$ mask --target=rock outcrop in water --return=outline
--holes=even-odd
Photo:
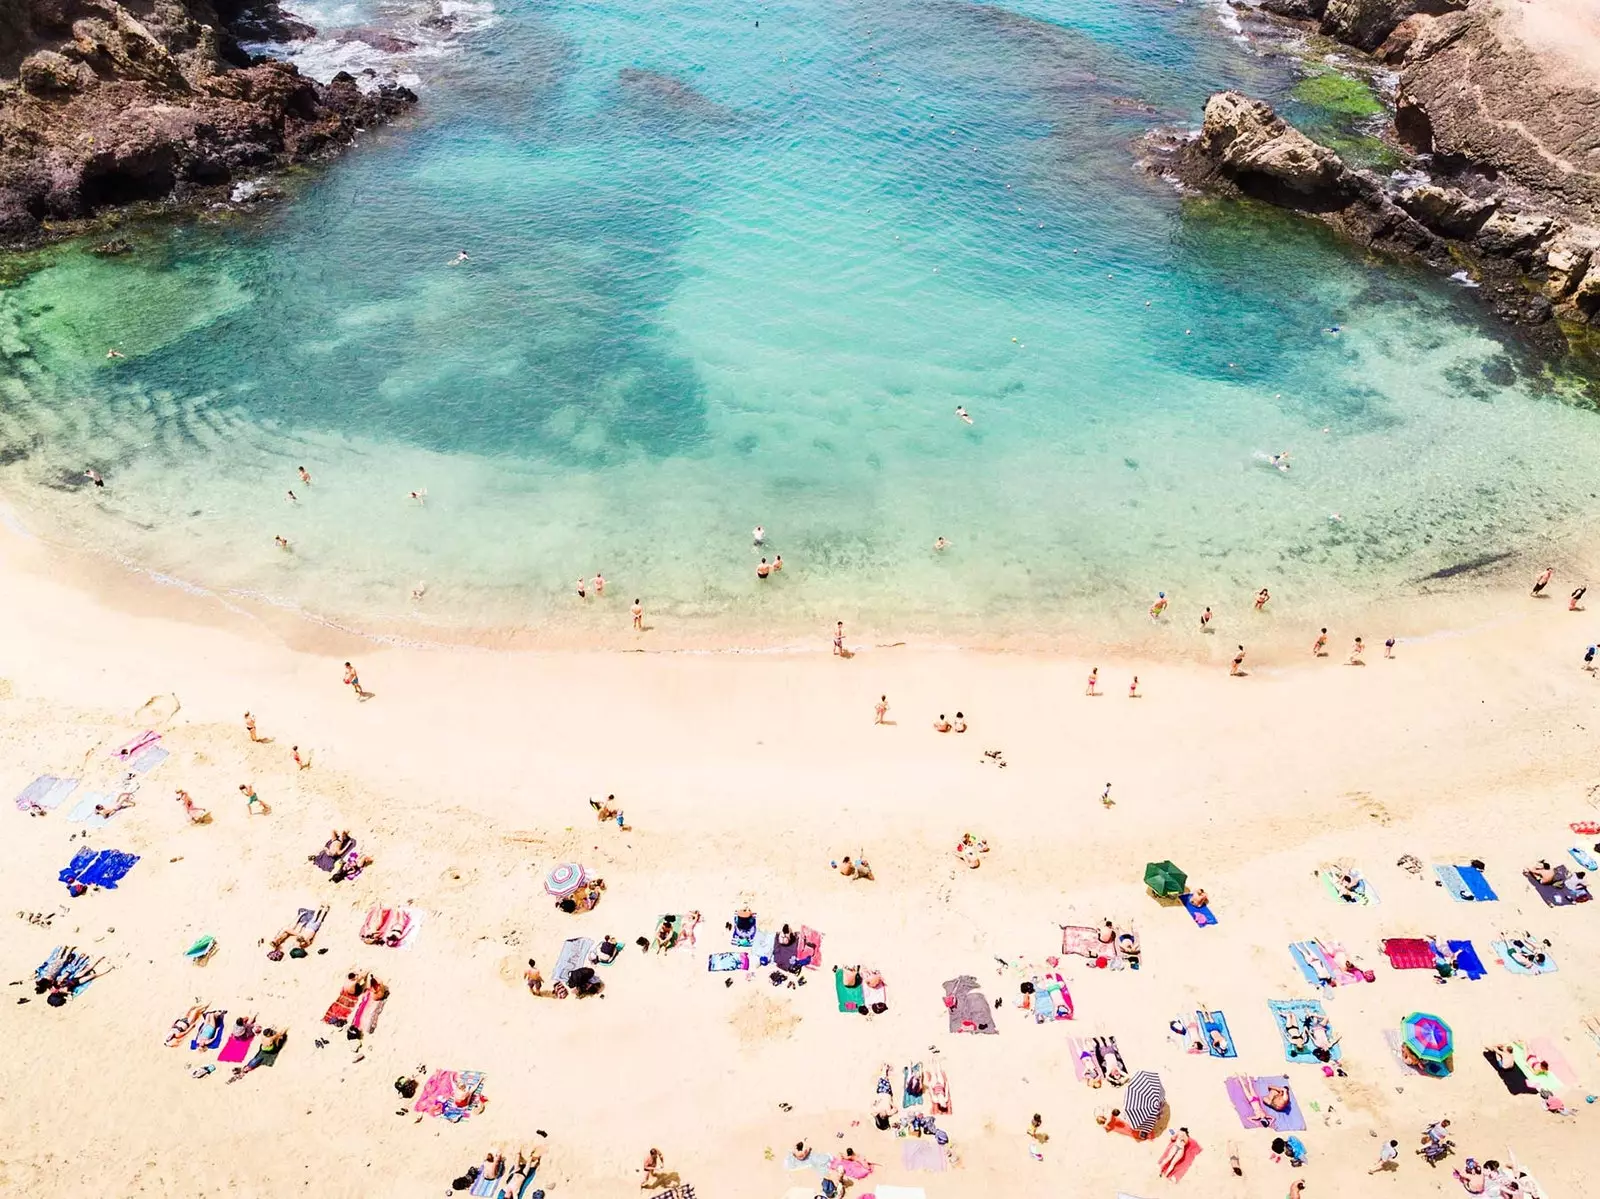
[[[239,177],[314,159],[347,144],[361,127],[387,119],[416,100],[408,91],[387,85],[365,94],[348,75],[323,86],[288,64],[253,58],[240,47],[240,40],[308,36],[310,28],[283,15],[271,0],[0,0],[0,244],[17,245],[77,230],[83,220],[108,209],[139,202],[200,200],[220,192]]]
[[[1211,96],[1201,132],[1193,137],[1155,136],[1152,167],[1210,192],[1245,195],[1314,215],[1365,246],[1418,257],[1452,272],[1466,266],[1476,275],[1491,306],[1504,318],[1533,329],[1551,347],[1565,344],[1551,320],[1600,327],[1600,39],[1567,47],[1555,27],[1528,26],[1531,16],[1496,0],[1261,0],[1262,9],[1307,23],[1399,69],[1391,141],[1410,157],[1407,171],[1386,175],[1350,168],[1335,153],[1284,122],[1268,105],[1230,91]]]

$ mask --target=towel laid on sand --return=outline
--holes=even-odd
[[[1470,980],[1482,979],[1487,973],[1471,941],[1457,940],[1447,940],[1446,946],[1455,956],[1455,965],[1457,974]],[[1436,961],[1441,964],[1448,959],[1437,957]]]
[[[223,1063],[237,1063],[245,1061],[255,1038],[254,1031],[244,1036],[230,1035],[218,1056],[218,1062]]]
[[[1518,962],[1512,957],[1510,943],[1506,940],[1498,940],[1490,943],[1501,965],[1511,973],[1528,976],[1552,973],[1556,972],[1559,968],[1555,959],[1547,947],[1541,944],[1536,947],[1529,942],[1527,950],[1544,954],[1544,961],[1526,965]]]
[[[37,778],[17,796],[16,805],[19,811],[29,811],[36,808],[50,811],[60,806],[78,786],[78,780],[46,775]]]
[[[968,974],[943,983],[950,1033],[966,1032],[992,1035],[998,1032],[989,1002],[980,990],[976,979]]]
[[[749,969],[749,954],[745,952],[722,951],[710,954],[708,958],[708,972],[722,972],[741,971]]]
[[[836,997],[839,1011],[853,1013],[859,1010],[863,1004],[863,988],[859,981],[853,986],[845,986],[842,967],[835,966],[834,971]]]
[[[1432,946],[1427,940],[1420,938],[1393,938],[1382,941],[1382,951],[1395,969],[1434,969],[1436,961]]]
[[[1196,1011],[1196,1017],[1207,1052],[1211,1056],[1221,1058],[1233,1058],[1237,1056],[1233,1040],[1224,1015],[1221,1011],[1202,1010]],[[1223,1044],[1219,1050],[1210,1034],[1214,1030],[1220,1033]]]
[[[1286,1076],[1257,1076],[1250,1080],[1256,1095],[1262,1100],[1261,1113],[1270,1119],[1270,1127],[1280,1132],[1305,1130],[1307,1126],[1303,1112]],[[1249,1128],[1265,1127],[1256,1118],[1242,1079],[1233,1076],[1226,1081],[1227,1094],[1244,1127]],[[1286,1111],[1276,1111],[1265,1103],[1270,1087],[1279,1087],[1288,1092],[1289,1106]]]
[[[1272,1000],[1268,1005],[1274,1016],[1276,1026],[1283,1044],[1286,1059],[1291,1062],[1318,1062],[1306,1025],[1307,1018],[1314,1016],[1326,1020],[1326,1012],[1319,1000]],[[1297,1049],[1289,1038],[1285,1024],[1285,1017],[1306,1034],[1303,1047]],[[1342,1047],[1335,1041],[1327,1061],[1340,1061],[1342,1057]]]
[[[1353,906],[1369,906],[1380,902],[1379,896],[1369,881],[1357,870],[1342,871],[1335,867],[1330,867],[1319,872],[1319,879],[1325,893],[1336,902]],[[1351,897],[1347,899],[1340,891],[1338,884],[1339,876],[1344,873],[1350,874],[1353,885]]]
[[[1442,886],[1453,899],[1459,902],[1494,902],[1499,898],[1489,885],[1481,870],[1470,865],[1435,865],[1435,872]]]
[[[1185,909],[1194,921],[1196,925],[1202,928],[1213,926],[1218,923],[1218,918],[1209,903],[1204,908],[1194,906],[1192,893],[1185,893],[1179,897]]]
[[[83,888],[98,887],[105,889],[116,889],[118,883],[140,859],[138,855],[111,850],[94,851],[86,847],[79,850],[67,868],[63,869],[58,877],[72,891],[75,886]]]
[[[1549,907],[1567,906],[1588,901],[1592,897],[1586,887],[1575,894],[1564,885],[1569,877],[1569,870],[1563,865],[1554,867],[1555,884],[1548,884],[1537,881],[1534,877],[1524,872],[1524,876]]]
[[[566,939],[563,944],[553,974],[553,982],[563,985],[567,983],[573,971],[588,963],[594,948],[594,940],[584,937]]]
[[[1103,956],[1108,957],[1114,956],[1113,946],[1101,944],[1098,939],[1099,930],[1088,926],[1062,925],[1061,929],[1062,933],[1062,953],[1066,955],[1075,955],[1093,959]]]

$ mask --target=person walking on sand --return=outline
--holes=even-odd
[[[208,822],[210,818],[209,811],[196,805],[186,790],[178,789],[174,798],[183,805],[185,815],[191,823],[199,824]]]
[[[1112,784],[1107,781],[1100,798],[1103,807],[1110,808],[1114,802],[1111,798],[1111,792]]]
[[[1323,657],[1327,656],[1328,629],[1323,627],[1314,642],[1312,651],[1314,657]]]
[[[1200,628],[1202,633],[1207,633],[1211,632],[1212,611],[1208,605],[1204,610],[1200,618]]]
[[[1586,592],[1586,585],[1580,585],[1570,593],[1568,611],[1582,611],[1581,602]]]
[[[360,682],[356,669],[350,661],[345,661],[344,666],[344,673],[343,680],[345,684],[350,686],[357,698],[365,698],[367,694]]]
[[[1358,635],[1354,640],[1348,663],[1358,665],[1364,664],[1363,659],[1365,648],[1363,638]]]
[[[1583,660],[1583,669],[1592,672],[1596,671],[1595,662],[1597,650],[1597,645],[1590,645],[1586,650]]]
[[[885,724],[888,707],[886,695],[881,695],[879,700],[874,707],[875,715],[874,723],[880,725]]]
[[[1396,642],[1395,638],[1391,636],[1385,640],[1384,647],[1385,651],[1384,656],[1387,659],[1393,659]]]
[[[1139,698],[1139,679],[1136,674],[1131,681],[1128,694],[1130,698]]]
[[[1536,578],[1530,594],[1535,597],[1540,596],[1553,577],[1553,568],[1546,566]]]
[[[302,770],[308,769],[310,766],[309,754],[303,757],[296,744],[291,751],[292,759],[297,769]]]
[[[254,814],[255,807],[259,807],[263,814],[270,814],[271,809],[266,803],[262,801],[251,784],[239,784],[239,790],[244,797],[247,807],[247,815]]]
[[[630,609],[633,629],[643,631],[642,621],[643,617],[643,611],[640,599],[636,597]]]
[[[1398,1140],[1390,1140],[1380,1148],[1379,1160],[1375,1166],[1368,1170],[1369,1175],[1398,1168]]]
[[[244,726],[248,734],[250,741],[254,743],[260,743],[262,739],[258,736],[256,721],[251,712],[245,711],[243,718]]]
[[[1257,612],[1262,611],[1270,599],[1270,594],[1268,588],[1264,587],[1256,595],[1254,607]]]
[[[658,1148],[651,1147],[645,1156],[642,1168],[643,1174],[641,1189],[649,1189],[661,1185],[659,1176],[665,1164],[665,1157]]]
[[[1159,620],[1169,604],[1165,592],[1162,591],[1158,593],[1158,599],[1150,606],[1149,615],[1152,620]]]
[[[844,656],[844,627],[842,621],[837,621],[833,641],[833,652],[834,656]]]
[[[1245,649],[1242,644],[1237,647],[1237,652],[1231,661],[1230,668],[1230,675],[1234,676],[1238,676],[1242,674],[1241,667],[1245,657]]]
[[[1088,676],[1085,695],[1094,696],[1097,694],[1098,673],[1098,666],[1091,669],[1090,675]]]
[[[524,979],[530,993],[536,996],[542,995],[543,987],[543,977],[536,965],[535,959],[530,958],[527,963],[527,967],[524,972]]]

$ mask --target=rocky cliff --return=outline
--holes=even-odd
[[[1388,175],[1351,169],[1333,152],[1282,121],[1268,105],[1233,92],[1212,95],[1198,136],[1154,138],[1153,166],[1207,191],[1250,196],[1314,215],[1363,245],[1414,256],[1453,272],[1465,265],[1481,279],[1485,296],[1501,316],[1538,331],[1551,346],[1565,343],[1551,319],[1600,327],[1600,29],[1587,30],[1582,15],[1541,27],[1504,0],[1260,0],[1264,9],[1317,27],[1399,69],[1392,140],[1412,155],[1406,171]],[[1547,0],[1556,9],[1589,0]]]
[[[105,209],[141,201],[201,199],[243,176],[309,160],[348,143],[358,129],[402,111],[416,97],[394,86],[363,93],[348,75],[324,85],[304,77],[290,64],[254,59],[239,47],[239,40],[306,36],[310,30],[280,13],[270,0],[0,0],[0,244],[19,244],[66,232]]]

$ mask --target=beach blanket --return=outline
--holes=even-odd
[[[950,1033],[962,1032],[992,1035],[998,1032],[993,1020],[993,1012],[988,1000],[977,988],[977,981],[973,976],[964,975],[943,983]]]
[[[1192,1135],[1183,1155],[1168,1175],[1170,1181],[1177,1182],[1181,1181],[1202,1151],[1202,1145]]]
[[[337,1027],[344,1027],[348,1022],[357,1002],[358,997],[342,990],[327,1010],[323,1018],[324,1023]]]
[[[452,1095],[456,1085],[457,1076],[455,1071],[441,1069],[436,1071],[426,1080],[417,1097],[413,1110],[426,1115],[440,1115],[444,1100]]]
[[[1382,941],[1382,951],[1395,969],[1434,969],[1436,961],[1432,946],[1427,940],[1419,938],[1393,938]]]
[[[1222,1058],[1232,1058],[1238,1056],[1224,1014],[1220,1011],[1210,1011],[1202,1009],[1196,1012],[1196,1018],[1199,1025],[1207,1052],[1210,1056]],[[1219,1032],[1225,1044],[1221,1050],[1213,1043],[1212,1030]]]
[[[1114,956],[1113,946],[1103,945],[1098,941],[1098,929],[1086,926],[1062,925],[1061,929],[1062,933],[1062,953],[1066,955],[1076,955],[1091,959]]]
[[[403,907],[394,908],[377,906],[369,910],[359,934],[360,939],[366,944],[383,947],[399,948],[404,946],[412,931],[414,921],[411,909]]]
[[[240,1063],[245,1061],[255,1038],[254,1031],[244,1036],[230,1035],[218,1056],[218,1062],[223,1063]]]
[[[97,806],[109,804],[110,797],[102,793],[91,792],[84,794],[77,804],[67,813],[66,818],[69,822],[83,823],[90,827],[102,827],[109,823],[109,816],[95,812]]]
[[[801,968],[797,961],[800,950],[797,935],[795,940],[789,944],[775,944],[771,957],[771,964],[786,973],[797,974]]]
[[[95,851],[85,847],[80,849],[68,866],[59,873],[59,880],[66,884],[70,893],[75,888],[100,887],[106,889],[115,889],[118,883],[139,860],[139,856],[112,850]]]
[[[902,1166],[905,1170],[913,1171],[942,1172],[948,1170],[948,1161],[946,1151],[933,1137],[906,1138],[902,1142]],[[879,1194],[882,1194],[883,1188],[879,1188]]]
[[[710,954],[708,960],[708,972],[720,972],[743,971],[749,969],[749,954],[745,952],[722,951]]]
[[[1286,1076],[1261,1076],[1250,1079],[1256,1094],[1262,1101],[1261,1112],[1272,1120],[1270,1125],[1263,1125],[1256,1119],[1243,1082],[1240,1077],[1231,1077],[1226,1082],[1227,1094],[1243,1126],[1251,1129],[1269,1127],[1279,1132],[1300,1131],[1307,1127],[1303,1112]],[[1279,1112],[1266,1105],[1265,1100],[1271,1086],[1281,1087],[1289,1093],[1289,1106],[1287,1111]]]
[[[584,937],[576,937],[564,941],[553,972],[553,982],[557,984],[566,984],[574,970],[588,963],[594,948],[594,940]]]
[[[1319,941],[1312,940],[1293,943],[1290,947],[1291,955],[1304,978],[1313,986],[1318,987],[1351,985],[1369,980],[1366,974],[1358,970],[1347,970],[1342,964],[1350,958],[1342,946],[1334,945],[1325,946]],[[1312,963],[1320,964],[1329,980],[1325,983]]]
[[[799,943],[800,951],[796,959],[807,968],[816,969],[821,965],[821,947],[824,934],[802,924],[799,934]]]
[[[1540,882],[1524,871],[1524,876],[1548,906],[1567,906],[1588,901],[1591,897],[1586,887],[1576,894],[1570,892],[1564,884],[1570,873],[1565,866],[1556,866],[1554,872],[1557,881],[1554,885]]]
[[[1593,871],[1600,870],[1600,860],[1587,850],[1582,847],[1571,847],[1568,851],[1578,866],[1587,871]]]
[[[1186,892],[1180,898],[1183,906],[1199,928],[1214,926],[1218,923],[1218,918],[1209,903],[1203,908],[1195,907],[1192,902],[1192,895]]]
[[[827,1156],[813,1151],[803,1160],[796,1158],[792,1151],[786,1156],[784,1162],[785,1169],[791,1171],[810,1170],[820,1174],[828,1173],[830,1166],[830,1160]]]
[[[1489,885],[1482,872],[1472,865],[1435,865],[1435,871],[1440,883],[1453,899],[1459,902],[1486,902],[1495,901],[1499,898]]]
[[[859,1010],[863,1005],[863,989],[859,981],[852,987],[847,987],[843,980],[843,972],[841,967],[835,966],[834,971],[836,996],[839,1011],[853,1013]]]
[[[169,751],[162,747],[152,744],[127,761],[127,768],[132,772],[142,774],[147,773],[160,765],[170,757]]]
[[[1323,958],[1332,971],[1335,986],[1345,986],[1363,982],[1375,982],[1375,976],[1372,972],[1362,969],[1345,947],[1342,942],[1327,942],[1317,941],[1312,943],[1323,952]],[[1354,969],[1346,969],[1346,963],[1358,967]]]
[[[1025,1014],[1032,1017],[1036,1023],[1073,1019],[1074,1004],[1066,983],[1060,973],[1032,977],[1031,981],[1034,989],[1031,994],[1024,996],[1021,1006]]]
[[[1391,1027],[1384,1031],[1384,1039],[1394,1061],[1404,1074],[1426,1077],[1430,1076],[1427,1071],[1419,1069],[1409,1064],[1404,1058],[1401,1051],[1402,1041],[1402,1033],[1396,1028]]]
[[[1471,980],[1484,978],[1487,972],[1472,943],[1464,940],[1448,940],[1445,946],[1456,955],[1456,974]],[[1442,964],[1447,959],[1437,956],[1436,961]]]
[[[1555,959],[1546,947],[1541,947],[1539,951],[1545,954],[1544,962],[1531,965],[1524,965],[1516,961],[1512,956],[1508,940],[1498,940],[1491,943],[1491,947],[1495,953],[1500,964],[1508,971],[1514,974],[1532,976],[1557,972],[1559,968]]]
[[[466,1091],[465,1103],[459,1106],[455,1103],[452,1092],[448,1092],[441,1104],[438,1114],[448,1121],[456,1124],[484,1106],[482,1091],[486,1075],[480,1071],[462,1071],[457,1077],[458,1086]]]
[[[1089,1081],[1089,1062],[1094,1059],[1094,1049],[1092,1040],[1085,1038],[1069,1038],[1067,1043],[1069,1052],[1072,1056],[1074,1073],[1078,1081],[1086,1083]]]
[[[190,1049],[209,1051],[214,1050],[221,1046],[226,1035],[226,1010],[209,1011],[203,1016],[190,1040]],[[216,1025],[214,1034],[202,1042],[200,1035],[206,1020],[215,1017]]]
[[[78,780],[46,775],[37,778],[17,796],[16,806],[20,812],[41,809],[47,811],[54,810],[77,788]]]
[[[47,976],[58,978],[74,977],[87,973],[92,964],[88,953],[75,949],[70,950],[65,946],[56,946],[48,957],[35,971],[35,980],[41,980]],[[93,979],[74,985],[70,993],[75,996],[88,987]]]
[[[480,1199],[496,1199],[499,1193],[501,1181],[506,1177],[504,1172],[497,1176],[491,1176],[486,1172],[481,1171],[470,1187],[468,1193]]]
[[[1329,897],[1337,902],[1354,906],[1369,906],[1380,902],[1378,894],[1369,881],[1360,872],[1353,870],[1342,872],[1335,868],[1328,868],[1319,872],[1319,878],[1324,891]],[[1349,873],[1354,884],[1353,897],[1347,900],[1341,895],[1337,883],[1337,878],[1340,873]]]
[[[1499,1065],[1495,1052],[1491,1049],[1484,1049],[1483,1058],[1496,1073],[1509,1093],[1513,1095],[1537,1095],[1537,1089],[1531,1084],[1519,1065],[1515,1064],[1504,1068]]]
[[[907,1108],[923,1105],[926,1083],[921,1062],[903,1067],[902,1108]]]
[[[1578,1077],[1569,1062],[1548,1038],[1536,1038],[1527,1043],[1526,1047],[1520,1043],[1513,1043],[1514,1058],[1529,1082],[1537,1089],[1548,1090],[1557,1095],[1578,1085]],[[1531,1059],[1539,1059],[1549,1068],[1537,1071],[1531,1063]]]
[[[940,1064],[936,1060],[926,1068],[924,1076],[925,1090],[931,1111],[934,1115],[949,1115],[952,1110],[948,1079]]]
[[[763,966],[775,963],[776,945],[776,930],[758,930],[750,941],[749,956],[758,965]]]
[[[160,741],[160,735],[152,730],[147,730],[131,739],[121,747],[110,755],[122,761],[127,762]]]
[[[1303,1049],[1295,1049],[1289,1038],[1283,1022],[1286,1016],[1304,1032],[1307,1016],[1319,1016],[1326,1019],[1326,1012],[1319,1000],[1271,1000],[1268,1005],[1274,1016],[1276,1026],[1288,1061],[1298,1063],[1319,1061],[1315,1053],[1308,1032]],[[1328,1061],[1342,1060],[1342,1048],[1335,1040]]]
[[[748,922],[742,922],[736,914],[732,922],[732,935],[731,942],[734,947],[749,948],[758,928],[756,917],[753,913]]]

